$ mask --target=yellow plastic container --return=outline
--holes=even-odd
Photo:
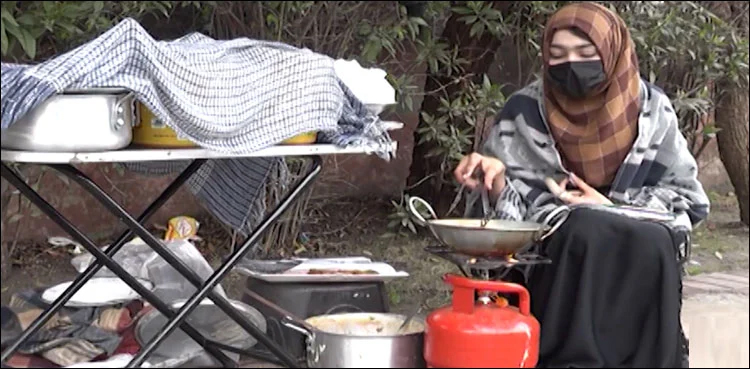
[[[178,134],[159,119],[144,105],[139,102],[136,105],[138,116],[137,123],[133,128],[133,138],[132,143],[137,145],[155,148],[193,148],[198,146],[188,139],[178,137]],[[317,132],[308,132],[293,137],[283,141],[282,144],[287,145],[302,145],[315,143],[317,139]]]
[[[310,132],[306,133],[303,133],[283,141],[282,144],[289,145],[299,145],[312,144],[316,142],[317,138],[317,132]]]
[[[139,102],[136,103],[137,115],[137,123],[133,128],[133,144],[156,148],[193,148],[198,146],[188,139],[179,137],[177,133],[169,127],[152,113],[148,108]]]

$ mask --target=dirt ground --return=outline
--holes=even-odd
[[[423,304],[431,308],[442,305],[449,300],[448,290],[439,277],[450,271],[459,272],[455,266],[424,251],[425,246],[436,244],[426,232],[420,235],[405,233],[396,236],[387,228],[388,216],[394,209],[389,201],[360,199],[350,200],[312,199],[302,222],[302,233],[297,241],[272,250],[265,258],[276,257],[281,253],[308,257],[331,256],[368,256],[375,260],[386,261],[399,270],[406,270],[411,276],[388,283],[392,311],[409,311],[418,304]],[[738,211],[733,198],[723,195],[712,193],[712,212],[708,220],[694,232],[694,251],[688,270],[692,274],[717,271],[748,270],[748,228],[738,223]],[[9,278],[2,285],[2,303],[7,303],[11,293],[27,288],[47,286],[72,279],[76,273],[70,263],[71,255],[65,249],[51,248],[47,245],[20,245],[13,257],[13,269]],[[225,231],[209,218],[203,217],[199,235],[205,239],[196,245],[213,265],[218,265],[221,255],[228,251],[229,237]],[[236,297],[243,277],[234,273],[222,283],[232,297]]]

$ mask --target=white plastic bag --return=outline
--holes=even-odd
[[[120,265],[130,274],[137,278],[141,278],[150,281],[154,286],[153,292],[168,304],[176,300],[187,299],[198,290],[191,283],[139,238],[135,238],[120,249],[114,256],[114,261]],[[191,270],[195,272],[203,281],[207,280],[214,271],[202,255],[190,241],[184,240],[176,240],[172,241],[160,241]],[[75,257],[71,262],[75,269],[80,273],[88,267],[95,258],[90,254],[86,253]],[[104,267],[97,272],[96,277],[110,277],[115,276],[108,268]],[[214,290],[222,296],[227,296],[220,284]]]

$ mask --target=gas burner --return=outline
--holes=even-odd
[[[425,250],[457,265],[465,276],[489,280],[502,280],[512,270],[517,267],[528,266],[540,264],[550,264],[551,260],[540,255],[529,253],[525,253],[504,257],[476,257],[456,252],[449,248],[442,246],[427,246]]]

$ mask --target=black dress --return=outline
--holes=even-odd
[[[673,368],[686,366],[687,347],[680,323],[681,299],[681,269],[676,257],[677,235],[663,225],[627,218],[619,215],[588,209],[573,210],[564,225],[543,244],[543,253],[552,260],[552,264],[535,267],[528,277],[527,286],[531,295],[532,313],[541,323],[539,367],[558,368],[627,368],[640,367]]]

